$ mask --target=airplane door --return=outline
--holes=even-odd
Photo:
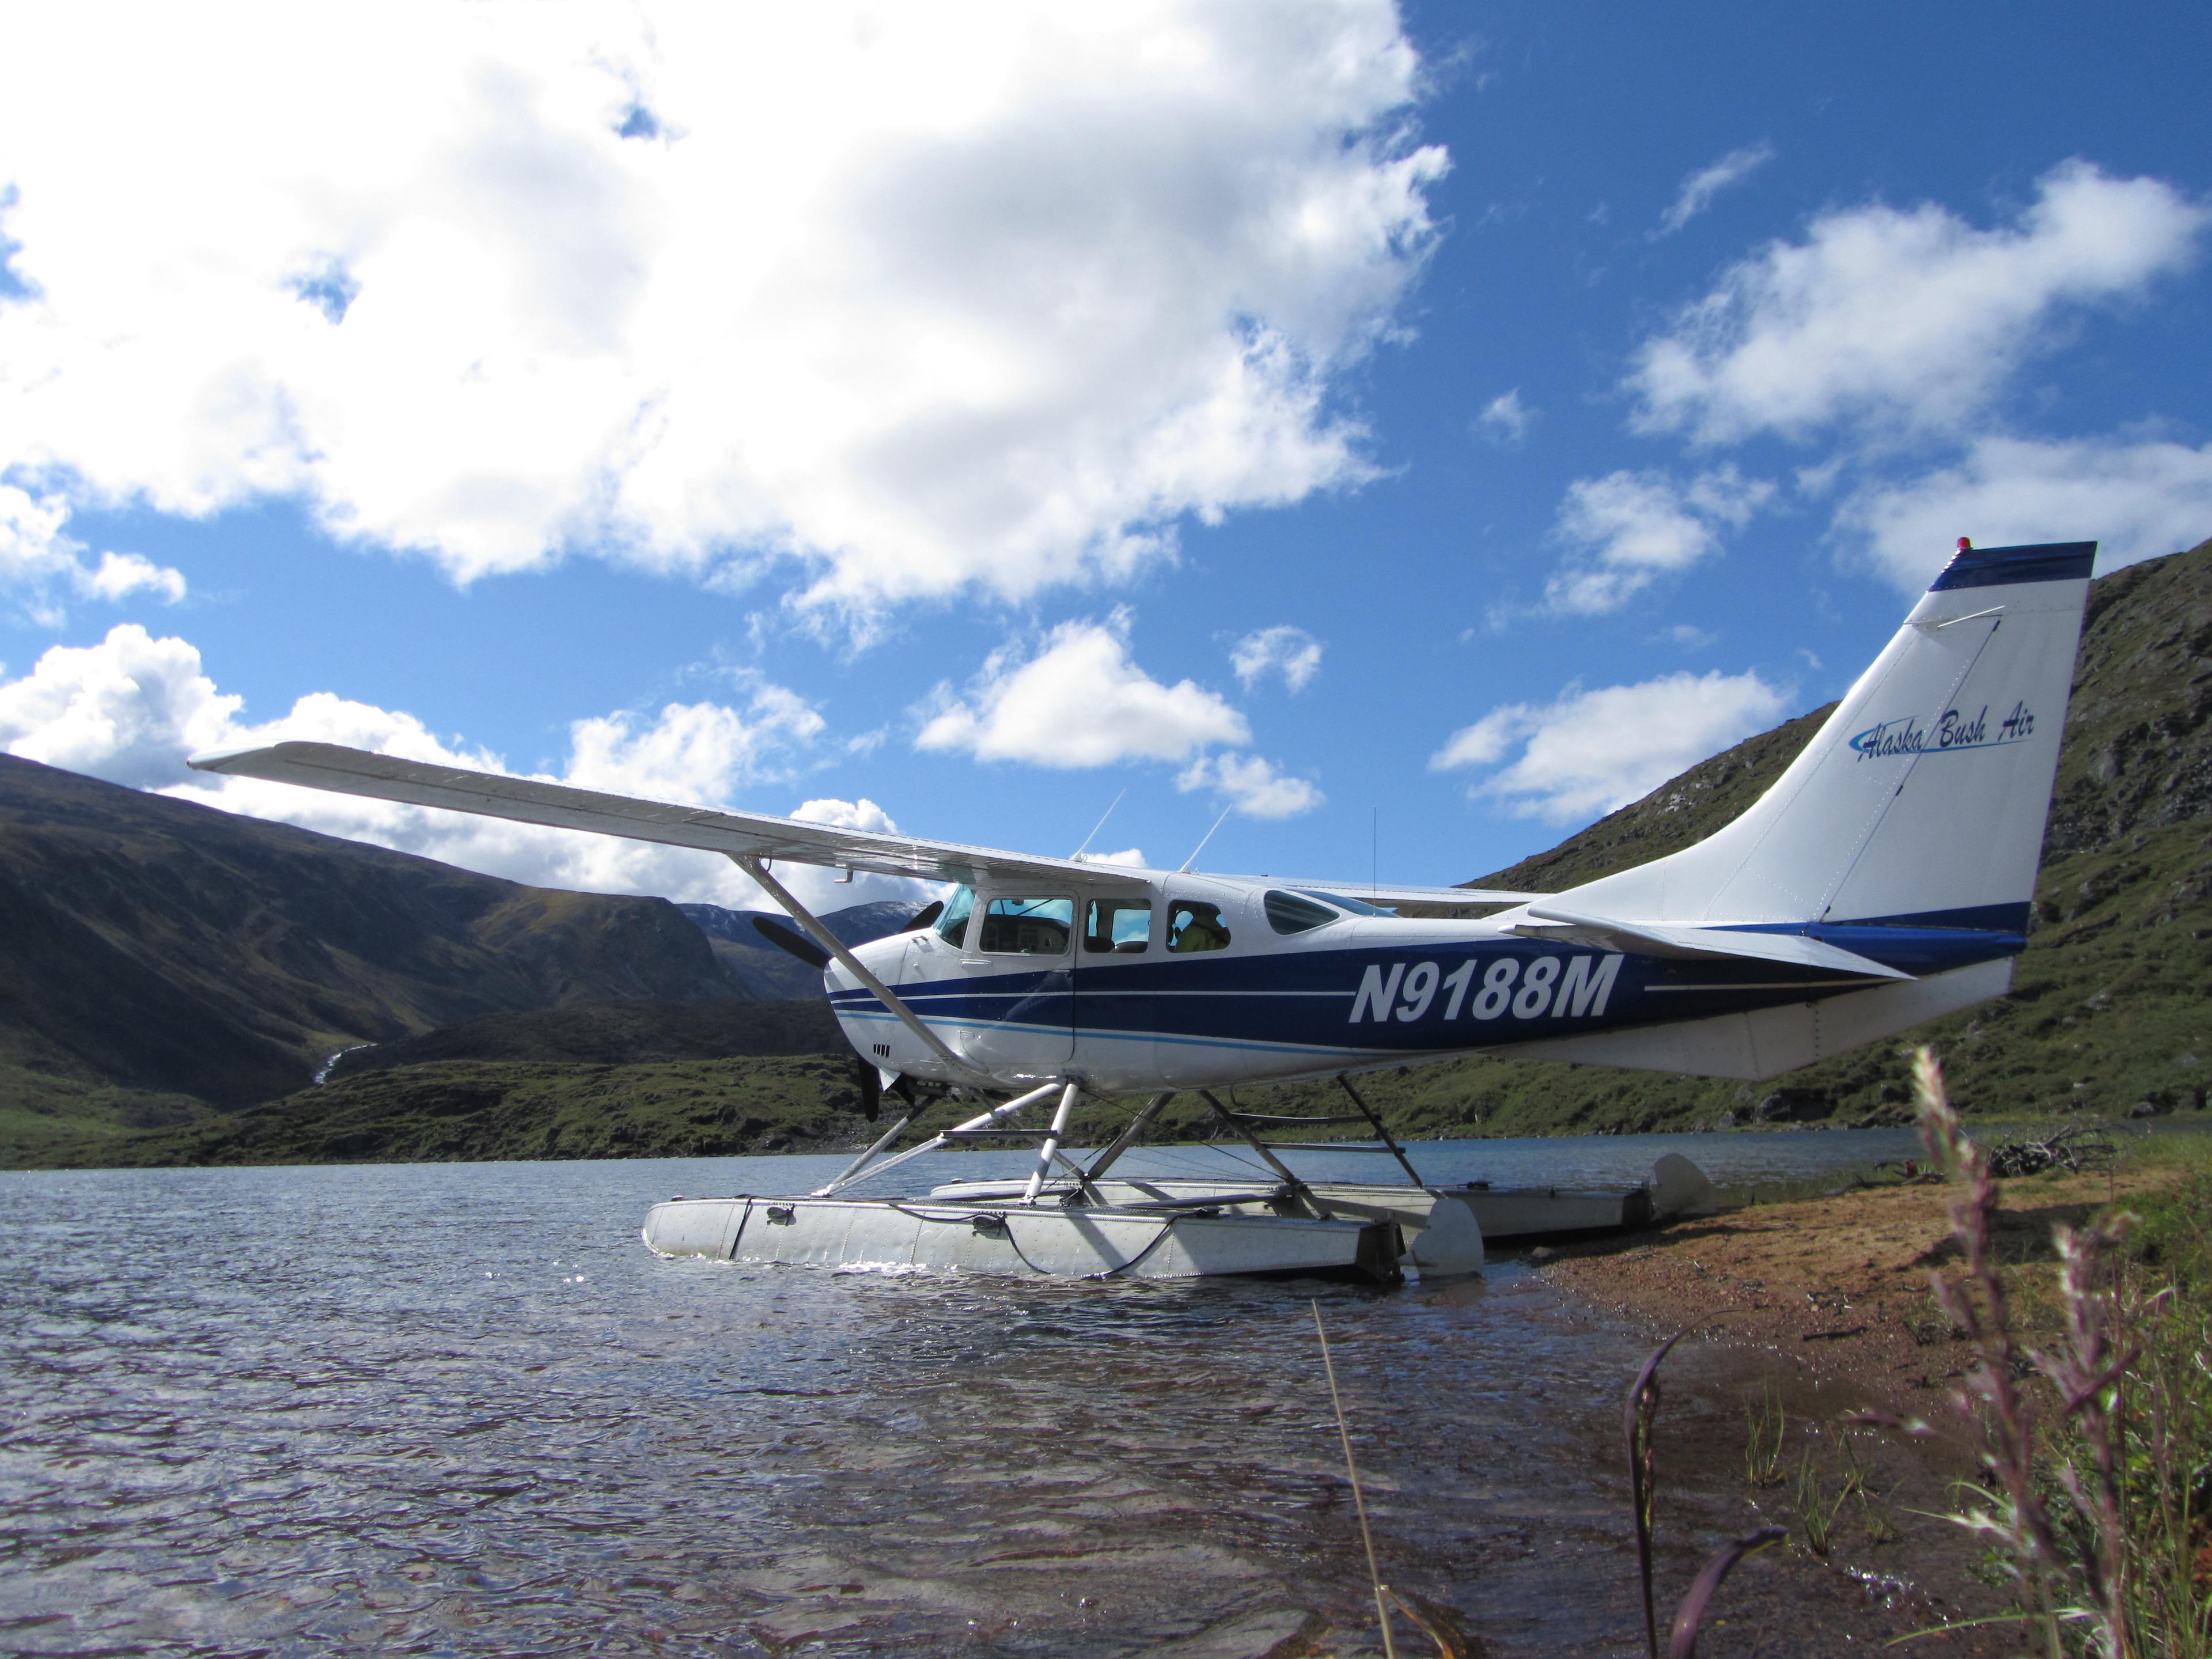
[[[1147,971],[1158,955],[1154,939],[1154,893],[1150,890],[1118,887],[1107,892],[1081,896],[1077,960],[1077,1054],[1083,1074],[1097,1086],[1109,1090],[1146,1087],[1154,1081],[1157,1045],[1152,1027],[1157,1013]]]
[[[958,1028],[952,1046],[970,1060],[1005,1077],[1049,1078],[1064,1073],[1072,1059],[1074,1042],[1074,963],[1075,901],[1071,894],[999,891],[979,893],[973,918],[954,970],[961,983],[952,1007],[933,997],[938,1017],[949,1014]]]

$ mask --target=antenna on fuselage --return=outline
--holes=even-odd
[[[1082,843],[1071,856],[1070,862],[1081,862],[1088,848],[1127,793],[1126,787],[1117,795]]]
[[[1188,872],[1199,854],[1234,809],[1233,805],[1223,812],[1194,849],[1193,853],[1178,869],[1178,873]]]

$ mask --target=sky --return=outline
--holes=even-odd
[[[2120,25],[2080,4],[1494,5],[1321,1],[1019,4],[0,8],[0,748],[56,766],[544,884],[750,906],[759,896],[724,860],[188,772],[194,750],[307,737],[631,793],[1045,854],[1093,853],[1212,870],[1445,884],[1502,869],[1736,741],[1838,696],[1886,641],[1954,544],[2098,539],[2102,572],[2212,537],[2212,155],[2196,110],[2212,9],[2145,3]],[[896,892],[823,878],[801,891],[832,905]]]

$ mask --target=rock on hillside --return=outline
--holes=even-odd
[[[0,755],[0,1093],[35,1093],[44,1079],[183,1094],[231,1108],[299,1090],[334,1050],[422,1032],[495,1012],[617,999],[678,1000],[737,994],[700,932],[666,901],[538,890],[391,851],[117,786]]]

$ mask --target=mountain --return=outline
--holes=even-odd
[[[822,974],[769,941],[753,924],[761,915],[790,931],[799,931],[782,914],[737,910],[705,903],[684,903],[677,907],[706,934],[715,956],[727,975],[750,995],[766,1000],[822,996]],[[911,903],[874,902],[834,911],[820,917],[825,927],[843,945],[856,946],[902,930],[920,908]]]
[[[495,1012],[621,999],[665,1000],[726,996],[737,992],[702,933],[666,901],[538,890],[398,853],[113,785],[0,755],[0,1110],[125,1090],[234,1108],[301,1089],[331,1054],[350,1045],[414,1035]]]

